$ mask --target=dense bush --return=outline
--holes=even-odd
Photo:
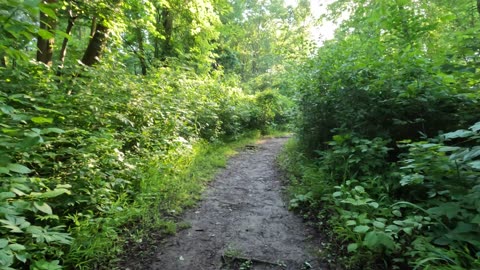
[[[304,71],[299,90],[300,104],[300,126],[299,133],[306,149],[324,149],[334,133],[333,129],[342,128],[353,131],[366,138],[382,137],[394,142],[405,139],[419,139],[422,135],[434,136],[440,131],[452,130],[474,123],[480,113],[479,100],[476,89],[467,87],[452,87],[450,80],[431,61],[403,61],[404,57],[420,57],[422,53],[418,51],[408,52],[408,55],[387,55],[383,57],[381,64],[373,62],[362,63],[350,54],[357,54],[356,49],[360,50],[364,47],[351,48],[353,40],[345,40],[330,43],[321,48],[317,57],[313,58]],[[338,65],[334,73],[331,69]]]
[[[0,154],[0,172],[2,179],[0,194],[0,232],[0,265],[2,269],[22,268],[41,269],[59,269],[62,264],[83,268],[93,267],[100,251],[107,256],[122,248],[111,244],[119,237],[119,229],[140,214],[140,210],[135,211],[133,205],[145,209],[161,204],[173,204],[188,199],[188,191],[182,191],[182,185],[177,182],[173,185],[168,184],[167,178],[180,174],[185,168],[176,168],[197,151],[194,146],[203,140],[216,141],[225,136],[238,136],[247,130],[264,129],[273,122],[260,117],[263,108],[251,97],[220,76],[201,76],[191,72],[179,72],[165,68],[147,77],[139,77],[105,67],[101,76],[97,75],[97,69],[81,70],[81,76],[57,76],[41,65],[32,65],[21,70],[5,69],[0,76],[0,115],[1,119]],[[159,169],[156,173],[165,176],[151,182],[152,173],[148,169],[153,166]],[[276,110],[271,117],[278,115]]]
[[[415,268],[456,269],[477,269],[480,265],[478,255],[480,224],[478,218],[480,213],[478,205],[480,177],[479,156],[480,122],[466,130],[458,130],[427,141],[411,142],[404,142],[403,147],[408,151],[395,163],[388,163],[386,142],[379,139],[369,140],[352,135],[334,135],[334,141],[329,142],[330,149],[321,152],[321,156],[312,164],[301,158],[291,158],[299,155],[292,147],[283,159],[284,167],[292,168],[291,173],[302,179],[294,181],[293,191],[295,195],[291,201],[291,207],[306,210],[321,220],[333,233],[331,240],[346,244],[347,248],[337,247],[347,257],[338,256],[337,260],[347,265],[348,269],[410,266]],[[468,143],[468,146],[448,146],[449,142],[460,139]],[[304,169],[295,172],[299,166]]]
[[[292,173],[292,207],[313,215],[331,236],[333,253],[328,259],[340,261],[349,269],[476,269],[480,267],[479,238],[479,184],[478,149],[480,109],[479,80],[477,72],[479,47],[473,42],[479,39],[471,34],[479,29],[478,21],[466,28],[465,21],[453,19],[459,14],[466,14],[473,9],[470,2],[460,1],[455,5],[442,1],[366,1],[349,1],[336,1],[331,7],[331,16],[341,14],[346,7],[350,8],[350,17],[343,22],[334,39],[325,43],[300,71],[297,83],[299,116],[297,120],[298,140],[295,146],[289,149],[282,162]]]

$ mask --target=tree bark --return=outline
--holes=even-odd
[[[154,58],[156,59],[160,59],[161,55],[160,46],[160,39],[158,36],[158,33],[161,33],[161,8],[156,6],[156,21],[155,26],[157,33],[154,37],[153,44],[154,42]]]
[[[172,47],[171,41],[173,30],[173,17],[169,9],[167,8],[163,8],[162,13],[162,18],[163,34],[165,38],[162,48],[162,60],[165,60],[167,56],[172,56]]]
[[[97,23],[97,18],[95,15],[92,19],[92,22],[90,30],[90,38],[94,38],[93,37],[96,31]]]
[[[0,53],[0,67],[6,67],[6,59],[4,53]]]
[[[155,7],[156,11],[156,15],[155,17],[156,21],[155,26],[157,33],[163,36],[163,39],[156,35],[153,40],[154,50],[154,58],[163,61],[169,56],[172,56],[173,47],[171,43],[173,30],[173,17],[171,12],[169,8],[156,5]]]
[[[138,46],[138,55],[142,71],[142,75],[147,75],[147,64],[145,56],[145,52],[143,44],[144,40],[143,36],[142,29],[138,28],[135,29],[136,33],[137,40]]]
[[[97,63],[103,51],[107,41],[108,37],[108,33],[109,29],[103,21],[97,21],[95,32],[90,40],[90,41],[81,61],[87,66],[91,66]]]
[[[67,48],[68,43],[69,39],[65,37],[63,41],[59,56],[60,65],[58,66],[63,67],[65,60]],[[69,15],[67,27],[65,33],[70,36],[77,16],[74,16],[71,10],[69,11]]]
[[[53,18],[42,12],[40,12],[40,29],[45,30],[51,33],[52,37],[45,39],[41,35],[37,35],[37,61],[41,62],[49,66],[52,66],[54,39],[54,31],[56,26],[56,22],[55,18]],[[49,4],[53,4],[57,2],[57,0],[47,0],[42,3]]]

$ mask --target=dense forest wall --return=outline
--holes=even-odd
[[[344,0],[332,3],[327,18],[339,18],[346,12],[350,15],[340,25],[333,40],[327,41],[303,67],[296,88],[299,110],[297,122],[298,139],[288,149],[281,163],[291,171],[293,196],[291,206],[314,217],[323,230],[330,232],[329,259],[351,269],[479,269],[480,226],[479,219],[480,185],[479,137],[480,113],[478,39],[480,20],[476,1],[392,1]]]

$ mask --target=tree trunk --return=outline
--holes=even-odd
[[[63,41],[62,46],[60,52],[59,59],[60,63],[59,66],[62,67],[63,67],[65,60],[67,48],[68,43],[69,39],[65,37]],[[71,10],[69,12],[69,17],[67,27],[65,33],[70,36],[77,16],[73,16],[73,14]]]
[[[154,58],[156,59],[160,59],[161,55],[160,43],[161,41],[157,34],[161,33],[162,32],[161,29],[161,11],[160,7],[156,7],[156,21],[155,26],[157,33],[154,37],[153,44],[154,42]]]
[[[95,28],[95,32],[90,40],[90,41],[81,61],[87,66],[91,66],[97,63],[102,53],[107,41],[109,28],[108,28],[103,21],[98,21]]]
[[[53,18],[42,12],[40,12],[40,29],[45,30],[51,34],[51,37],[45,39],[41,35],[37,35],[37,61],[41,62],[49,66],[53,65],[52,64],[53,55],[54,37],[54,31],[56,26],[56,22],[55,18]],[[47,0],[43,2],[46,4],[53,4],[57,2],[57,0]]]
[[[0,53],[0,67],[6,67],[6,59],[4,53]]]
[[[163,8],[162,13],[162,18],[163,34],[165,38],[162,48],[162,60],[165,60],[167,56],[172,56],[172,46],[171,41],[173,30],[173,17],[169,9],[167,8]]]
[[[138,46],[138,55],[142,71],[142,75],[147,75],[147,65],[145,56],[145,52],[143,44],[144,40],[143,41],[143,36],[142,29],[138,28],[135,29],[136,33],[137,40]]]
[[[97,18],[95,15],[92,20],[92,22],[90,30],[90,38],[94,38],[93,37],[96,31],[97,23]]]

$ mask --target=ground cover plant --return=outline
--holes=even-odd
[[[292,197],[290,206],[317,220],[317,224],[330,235],[330,255],[325,259],[341,264],[348,269],[474,269],[480,268],[479,177],[479,128],[480,114],[478,84],[478,47],[474,44],[479,25],[479,16],[474,1],[458,1],[454,4],[447,1],[334,1],[327,16],[336,17],[348,8],[350,17],[341,24],[334,39],[325,43],[311,60],[306,62],[297,82],[299,109],[297,124],[298,137],[285,152],[281,162],[290,172]],[[468,23],[463,18],[471,18]]]

